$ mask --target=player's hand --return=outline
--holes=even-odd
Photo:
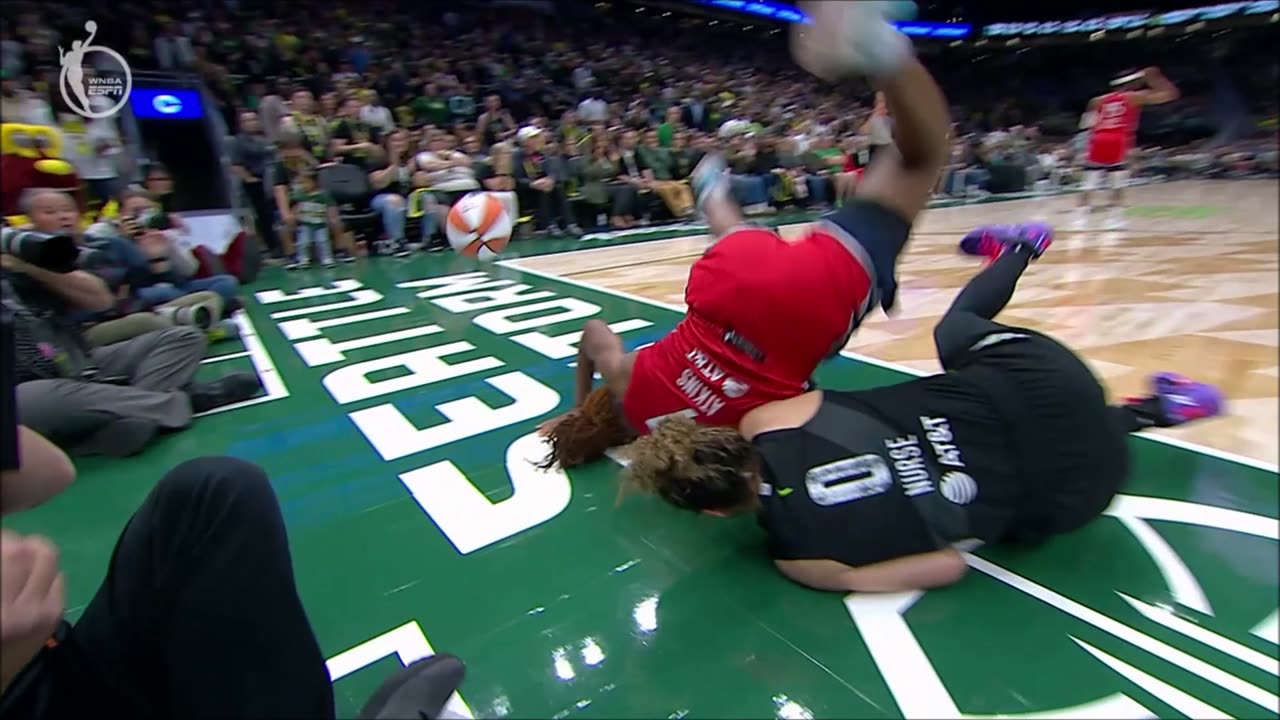
[[[0,676],[5,686],[39,651],[56,630],[65,610],[65,580],[58,566],[58,551],[47,539],[36,536],[22,536],[4,529],[0,534]]]

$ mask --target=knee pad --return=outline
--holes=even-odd
[[[1089,169],[1085,171],[1082,185],[1082,189],[1086,191],[1096,190],[1100,185],[1102,171],[1095,169]]]
[[[1130,175],[1129,170],[1117,170],[1110,173],[1111,188],[1114,190],[1119,190],[1123,189],[1127,186]]]

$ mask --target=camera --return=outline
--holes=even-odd
[[[137,222],[140,228],[152,230],[169,230],[173,227],[170,215],[162,210],[155,209],[145,212],[137,218]]]
[[[53,234],[10,227],[0,228],[0,252],[14,256],[26,263],[54,273],[69,273],[77,268],[80,254],[80,249],[72,236],[63,234]]]

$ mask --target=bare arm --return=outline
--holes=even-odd
[[[42,436],[27,427],[18,426],[18,434],[20,468],[16,470],[6,470],[0,478],[0,516],[23,511],[39,506],[69,487],[75,479],[76,470],[65,453]]]
[[[593,319],[585,322],[579,347],[576,376],[575,406],[581,406],[593,388],[595,372],[600,373],[606,385],[617,398],[621,399],[625,393],[629,379],[629,363],[620,338],[601,320]]]
[[[51,291],[78,309],[93,312],[100,312],[108,310],[115,306],[115,297],[104,280],[93,274],[82,270],[76,270],[69,273],[55,273],[24,262],[11,255],[3,254],[3,268],[22,273],[39,282]]]
[[[288,218],[292,217],[290,205],[288,189],[286,185],[278,184],[273,187],[273,195],[276,203],[276,207],[282,218]]]
[[[370,183],[375,190],[381,190],[387,187],[395,178],[399,170],[398,160],[393,160],[388,166],[380,170],[369,173]]]
[[[1172,82],[1168,80],[1158,68],[1150,67],[1143,71],[1144,78],[1148,85],[1148,89],[1136,91],[1133,95],[1140,105],[1154,105],[1163,104],[1177,100],[1180,96],[1180,91]]]
[[[450,168],[454,164],[448,159],[441,159],[433,155],[431,158],[420,161],[420,167],[424,170],[430,172],[436,172]]]
[[[779,560],[774,562],[780,572],[796,582],[816,589],[843,592],[895,592],[933,588],[955,583],[966,574],[967,564],[960,553],[950,548],[895,559],[859,567],[853,567],[831,560]]]

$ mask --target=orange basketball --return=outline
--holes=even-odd
[[[467,195],[458,200],[450,210],[446,226],[446,234],[452,247],[461,254],[483,260],[493,260],[508,245],[513,231],[513,223],[504,203],[495,193],[475,192]]]

